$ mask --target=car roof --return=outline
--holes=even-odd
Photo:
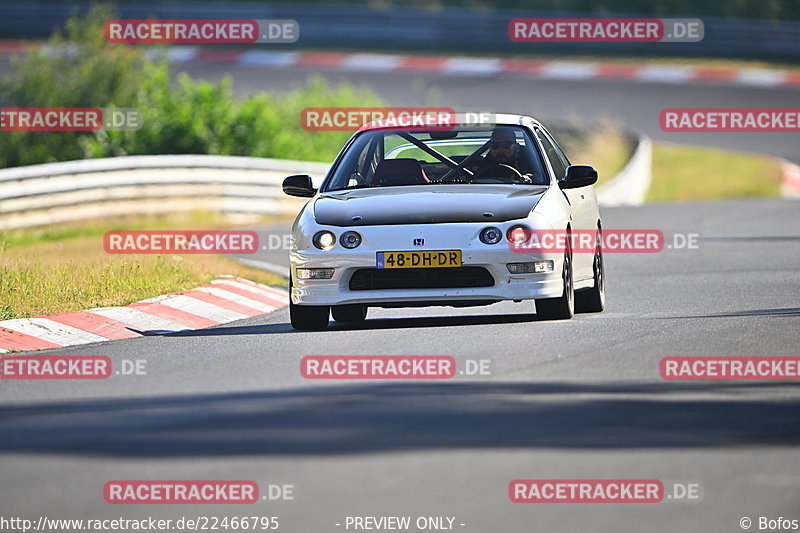
[[[364,124],[358,131],[389,130],[423,130],[427,127],[439,127],[481,125],[491,127],[499,125],[523,125],[532,123],[536,125],[540,125],[539,121],[528,115],[492,113],[485,112],[479,113],[453,113],[443,109],[439,114],[432,113],[425,119],[425,126],[410,126],[398,125],[397,119],[389,118]]]

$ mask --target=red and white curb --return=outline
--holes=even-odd
[[[183,291],[133,303],[124,307],[95,308],[86,311],[61,313],[54,315],[0,321],[0,353],[48,349],[151,335],[160,335],[181,331],[201,329],[245,318],[266,314],[287,306],[289,302],[288,292],[240,278],[222,277],[191,291]]]
[[[782,196],[786,198],[791,198],[800,199],[800,166],[794,163],[782,159],[780,162],[782,170],[782,181],[781,188]]]
[[[34,47],[39,45],[32,43],[28,43],[20,41],[0,41],[0,53],[11,53],[22,52],[26,50]]]
[[[355,54],[256,50],[244,51],[231,51],[208,49],[197,47],[174,47],[167,52],[167,58],[170,63],[212,62],[250,66],[279,67],[320,67],[351,71],[384,72],[401,71],[434,72],[445,75],[462,76],[491,76],[514,75],[545,79],[579,80],[608,79],[671,84],[721,82],[741,85],[766,87],[785,86],[800,86],[800,71],[741,68],[716,68],[661,64],[643,65],[617,63],[464,57],[422,56],[359,53]]]
[[[263,50],[233,50],[188,46],[173,46],[167,50],[167,60],[172,63],[207,62],[259,67],[317,67],[349,71],[378,72],[406,71],[417,72],[433,72],[445,75],[462,76],[494,76],[511,75],[542,79],[567,80],[591,80],[598,79],[621,80],[648,83],[684,84],[689,83],[724,83],[748,86],[769,87],[785,86],[794,87],[800,86],[800,71],[790,70],[751,68],[709,67],[682,65],[571,61],[554,61],[530,59],[512,59],[477,57],[423,56],[364,53],[343,53]],[[0,52],[16,52],[36,45],[11,42],[0,42]],[[156,55],[161,52],[154,49],[149,52]]]

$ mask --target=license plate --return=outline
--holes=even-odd
[[[397,251],[377,252],[376,264],[377,268],[426,268],[449,267],[460,267],[462,264],[462,254],[460,250],[432,250],[430,251]]]

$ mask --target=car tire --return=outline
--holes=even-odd
[[[327,328],[329,320],[330,310],[330,306],[303,306],[297,305],[291,302],[291,292],[292,284],[290,279],[290,302],[289,307],[291,326],[297,330],[323,330]]]
[[[362,305],[355,304],[351,305],[332,306],[331,309],[332,318],[338,322],[352,323],[364,321],[367,315],[367,305]]]
[[[578,313],[591,313],[602,312],[605,307],[605,280],[604,265],[602,251],[600,244],[598,244],[595,254],[593,265],[594,286],[590,289],[582,290],[575,293],[575,311]]]
[[[570,242],[569,236],[567,239],[567,248],[565,252],[562,271],[563,288],[562,295],[556,298],[536,299],[536,313],[541,319],[550,320],[570,319],[574,316],[575,308],[575,296],[573,280],[572,257]]]

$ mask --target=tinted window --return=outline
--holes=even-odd
[[[555,140],[542,130],[538,128],[535,128],[536,135],[542,143],[546,154],[553,168],[556,178],[559,180],[563,179],[566,173],[566,169],[570,163],[557,144]]]

